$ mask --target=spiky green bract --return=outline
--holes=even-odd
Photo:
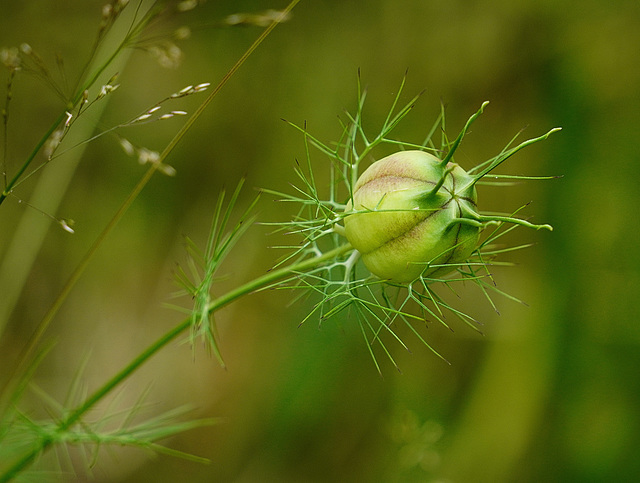
[[[188,294],[193,301],[193,307],[190,312],[191,322],[191,339],[192,347],[198,338],[202,338],[207,348],[215,354],[220,364],[224,367],[224,363],[216,337],[217,333],[213,314],[209,312],[209,307],[213,299],[212,288],[215,282],[219,267],[243,233],[250,227],[254,218],[253,209],[258,200],[258,196],[247,207],[233,226],[229,229],[229,222],[244,183],[242,179],[228,201],[225,206],[226,192],[222,191],[217,202],[210,231],[205,250],[200,252],[195,243],[187,238],[187,248],[190,256],[189,261],[189,275],[180,266],[177,276],[178,281],[185,289],[180,295]]]
[[[454,154],[471,125],[488,105],[487,101],[470,117],[457,137],[451,143],[446,133],[444,107],[421,144],[399,141],[391,137],[391,131],[411,112],[419,95],[402,105],[400,101],[405,82],[405,78],[377,135],[370,136],[361,122],[366,94],[358,85],[359,100],[355,113],[347,113],[339,141],[334,144],[326,144],[310,134],[306,128],[289,123],[304,135],[306,163],[297,163],[296,172],[300,180],[293,194],[269,191],[284,201],[298,204],[299,210],[291,222],[275,223],[282,232],[302,236],[302,243],[282,246],[289,252],[282,260],[305,260],[326,252],[343,243],[345,235],[354,249],[310,270],[291,277],[288,284],[279,288],[300,289],[300,297],[311,295],[317,297],[314,307],[304,321],[317,318],[322,322],[341,313],[358,322],[376,366],[381,371],[375,346],[397,367],[387,341],[392,340],[407,350],[410,344],[401,339],[399,326],[406,326],[422,343],[435,352],[422,335],[420,327],[435,321],[451,328],[447,317],[453,315],[477,330],[477,324],[474,318],[447,302],[438,292],[440,286],[454,290],[457,283],[465,281],[477,285],[495,309],[490,292],[498,293],[517,300],[497,288],[488,269],[489,265],[506,264],[495,260],[497,255],[523,247],[496,249],[496,241],[517,226],[552,229],[549,225],[536,225],[515,216],[515,212],[502,214],[484,214],[477,209],[475,186],[483,182],[485,176],[520,149],[547,138],[555,129],[542,136],[528,140],[513,148],[508,145],[499,155],[467,171],[455,163]],[[311,159],[311,147],[318,149],[329,161],[329,189],[323,194],[319,188]],[[425,220],[434,215],[442,218],[431,226],[419,229],[397,246],[391,246]],[[366,168],[382,146],[392,147],[398,152]],[[549,179],[538,177],[501,177],[495,179]],[[442,132],[440,144],[434,141],[434,133]]]

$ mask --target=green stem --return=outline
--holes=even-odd
[[[533,224],[525,220],[519,218],[503,216],[496,216],[480,215],[479,218],[480,221],[485,223],[498,222],[511,223],[524,226],[530,228],[537,230],[542,229],[546,229],[553,232],[553,226],[546,224],[539,225]]]
[[[430,197],[435,196],[443,185],[446,180],[446,178],[454,169],[454,167],[450,167],[452,168],[445,169],[440,178],[438,182],[434,187],[426,196],[427,198]]]
[[[38,153],[65,117],[66,108],[59,116],[45,133],[36,145],[26,160],[18,171],[8,183],[0,194],[0,206],[11,192],[18,180],[19,180]]]
[[[289,275],[295,273],[303,272],[321,265],[325,262],[354,249],[348,242],[320,256],[304,260],[293,264],[270,272],[260,277],[255,279],[236,289],[231,291],[215,300],[209,305],[208,310],[211,313],[247,293],[250,293],[267,286],[273,282],[280,280]]]
[[[510,223],[532,228],[536,230],[545,229],[553,232],[553,226],[546,224],[539,225],[533,224],[525,220],[519,218],[503,216],[497,216],[479,215],[475,214],[476,219],[470,218],[455,218],[451,220],[450,225],[457,224],[461,224],[471,226],[478,228],[484,228],[489,224],[506,223]]]
[[[141,353],[124,368],[90,396],[86,399],[84,403],[71,412],[62,420],[58,424],[57,433],[62,433],[78,422],[85,413],[126,379],[155,354],[190,327],[192,317],[188,317],[161,337]],[[255,291],[266,287],[293,274],[305,271],[319,266],[353,249],[351,245],[346,243],[320,256],[294,263],[286,267],[272,271],[245,284],[215,299],[207,308],[209,315],[238,299]],[[37,446],[19,460],[0,477],[0,483],[9,481],[30,464],[44,451],[57,441],[52,437],[48,436],[42,439]]]

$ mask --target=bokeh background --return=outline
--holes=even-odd
[[[402,331],[412,352],[391,346],[401,374],[381,354],[382,376],[378,375],[355,323],[347,319],[297,326],[311,306],[294,302],[289,292],[266,292],[250,296],[216,314],[226,371],[201,348],[175,343],[147,363],[119,392],[123,408],[148,389],[149,415],[190,403],[196,417],[221,417],[220,425],[194,430],[165,442],[168,446],[211,459],[207,466],[133,449],[105,450],[91,472],[95,481],[366,482],[638,481],[640,436],[640,283],[638,202],[640,105],[640,2],[629,0],[477,1],[469,0],[301,0],[289,22],[280,25],[234,77],[167,160],[178,171],[175,177],[156,176],[107,240],[54,321],[47,338],[56,342],[34,381],[61,402],[81,364],[86,361],[82,379],[89,390],[96,387],[183,317],[164,305],[176,289],[173,279],[177,264],[186,264],[185,235],[203,247],[218,194],[246,177],[247,187],[239,204],[248,203],[259,187],[288,191],[296,158],[304,158],[302,136],[280,119],[306,125],[317,137],[330,143],[340,135],[339,117],[357,105],[357,70],[368,89],[365,125],[375,134],[407,70],[404,102],[424,88],[422,99],[395,134],[398,139],[421,141],[445,101],[448,131],[454,136],[483,100],[492,101],[463,143],[455,159],[467,168],[495,154],[524,126],[529,138],[561,125],[564,131],[516,155],[499,172],[564,177],[481,191],[481,209],[509,211],[533,200],[526,213],[555,227],[554,233],[515,230],[508,242],[537,244],[528,250],[507,254],[516,267],[494,269],[498,286],[526,302],[527,306],[497,296],[498,315],[471,286],[455,304],[483,321],[483,336],[452,319],[453,333],[431,322],[426,332],[429,342],[452,363],[447,365]],[[9,286],[19,288],[16,301],[4,314],[0,368],[8,368],[86,250],[145,170],[107,135],[60,158],[20,186],[15,194],[51,214],[75,219],[76,234],[70,236],[44,216],[11,198],[0,207],[0,252],[5,267],[0,298],[8,302]],[[179,43],[184,58],[177,69],[162,68],[149,54],[136,50],[117,67],[120,85],[100,115],[87,116],[91,129],[109,127],[128,120],[189,83],[217,82],[260,32],[258,27],[222,28],[217,24],[230,14],[285,7],[283,0],[208,1],[158,28],[159,35],[188,24],[192,37]],[[61,54],[70,85],[91,49],[103,2],[93,0],[2,2],[0,47],[29,43],[57,74],[54,56]],[[14,172],[60,111],[62,102],[37,79],[22,75],[13,82],[8,134],[8,172]],[[266,272],[282,254],[271,247],[284,241],[264,226],[255,226],[231,253],[218,293]],[[161,151],[180,125],[178,120],[127,129],[124,136],[142,146]],[[32,264],[26,259],[32,237],[28,229],[12,242],[26,216],[39,220],[47,232]],[[264,197],[258,206],[260,221],[287,220],[293,208]],[[41,185],[45,177],[62,196],[59,208]],[[191,113],[204,97],[193,96],[175,104]],[[55,176],[66,168],[74,173],[67,187]],[[327,159],[313,153],[314,166],[322,174]],[[51,468],[53,454],[43,457],[40,468]],[[6,262],[11,242],[21,248]],[[19,280],[20,267],[27,266],[24,282]],[[73,155],[83,149],[77,168]],[[86,478],[81,470],[68,480]]]

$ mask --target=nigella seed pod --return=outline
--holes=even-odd
[[[346,237],[353,247],[360,252],[363,262],[370,272],[383,279],[398,282],[411,282],[419,277],[430,278],[444,275],[466,260],[477,247],[482,224],[476,211],[477,196],[475,186],[476,179],[455,163],[443,161],[424,151],[411,150],[397,152],[374,163],[361,175],[354,186],[352,198],[346,206],[344,224]]]

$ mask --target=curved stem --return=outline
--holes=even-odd
[[[471,226],[478,228],[485,228],[488,224],[509,223],[523,226],[537,230],[544,229],[551,231],[553,231],[553,227],[551,225],[545,224],[538,225],[519,218],[503,216],[476,215],[477,219],[469,218],[455,218],[451,220],[450,224],[461,224]]]
[[[191,316],[187,318],[157,340],[142,352],[125,367],[86,399],[84,403],[72,411],[58,423],[56,433],[62,433],[80,420],[83,415],[117,386],[125,380],[149,359],[191,326]],[[244,296],[266,287],[292,274],[302,272],[319,266],[353,249],[350,244],[346,243],[320,256],[297,262],[254,279],[214,300],[207,308],[209,315],[234,301]],[[0,477],[0,482],[9,481],[25,468],[45,450],[56,442],[54,438],[47,436],[41,440],[37,446],[19,460]]]
[[[520,225],[537,230],[544,229],[551,231],[553,231],[553,227],[548,224],[540,224],[542,225],[533,224],[525,220],[519,218],[503,216],[497,216],[480,215],[479,218],[480,221],[486,223],[510,223]]]

